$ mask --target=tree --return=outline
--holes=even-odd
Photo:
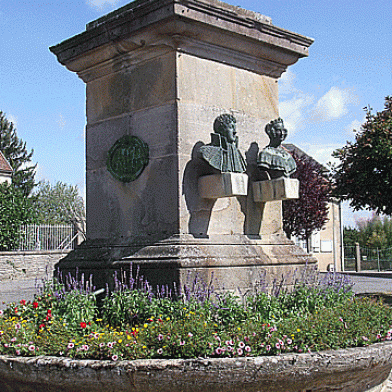
[[[372,114],[372,108],[365,108],[366,114],[366,121],[361,127],[355,138],[355,143],[348,142],[346,146],[334,152],[333,156],[339,159],[340,163],[333,168],[334,193],[344,200],[349,200],[351,206],[355,210],[365,209],[374,210],[379,214],[392,215],[392,199],[391,195],[392,189],[392,97],[385,97],[385,110]]]
[[[351,229],[344,228],[343,239],[344,237],[344,245],[354,245],[357,241],[361,247],[383,248],[392,246],[392,218],[385,216],[381,217],[374,213],[372,217],[367,219],[363,219],[357,222],[357,228]]]
[[[35,210],[33,204],[33,199],[25,196],[22,190],[6,183],[2,183],[0,186],[0,250],[12,250],[18,247],[20,225],[31,223],[34,223],[36,218]]]
[[[52,224],[67,224],[69,223],[83,220],[85,216],[84,200],[79,194],[78,187],[60,182],[53,185],[46,181],[43,181],[38,183],[37,187],[34,193],[36,199],[35,206],[38,216],[39,223]]]
[[[327,221],[328,209],[328,203],[330,199],[331,191],[331,186],[330,182],[326,176],[325,168],[312,158],[305,154],[301,154],[301,156],[294,151],[291,152],[297,164],[297,171],[291,176],[298,179],[300,183],[299,190],[299,199],[287,200],[283,201],[283,228],[286,234],[289,238],[294,235],[309,242],[310,237],[313,232],[322,228]]]
[[[344,246],[355,246],[359,241],[359,230],[355,228],[345,226],[343,229],[343,238]]]
[[[28,165],[31,161],[33,151],[32,149],[29,153],[26,148],[26,143],[19,139],[17,135],[16,130],[12,122],[8,121],[4,113],[0,110],[0,149],[10,164],[14,171],[12,179],[12,184],[16,187],[22,190],[23,194],[28,197],[35,185],[34,180],[36,165]]]

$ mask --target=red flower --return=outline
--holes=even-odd
[[[41,324],[39,327],[40,329],[45,327],[45,324]]]
[[[81,322],[80,325],[80,327],[84,329],[85,327],[86,329],[87,325],[85,322]]]
[[[38,302],[35,302],[34,300],[33,304],[33,308],[36,308],[34,309],[38,308],[38,304],[39,306]]]
[[[26,305],[26,300],[21,300],[20,303],[22,305]]]

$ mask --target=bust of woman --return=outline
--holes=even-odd
[[[282,118],[275,119],[266,125],[265,130],[270,140],[269,145],[262,150],[258,155],[257,164],[259,169],[268,173],[271,179],[282,177],[288,177],[296,171],[296,162],[289,152],[288,152],[280,145],[287,136],[287,129],[285,129]]]

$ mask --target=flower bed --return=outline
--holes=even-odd
[[[203,390],[192,378],[205,380],[204,390],[261,390],[260,383],[275,388],[280,382],[293,387],[292,391],[327,390],[322,385],[335,385],[335,379],[348,390],[364,391],[385,381],[391,369],[392,309],[381,302],[367,298],[355,298],[347,285],[334,274],[316,285],[297,284],[293,292],[281,292],[279,284],[267,292],[259,292],[252,296],[239,298],[229,293],[214,293],[210,285],[200,282],[193,282],[192,286],[173,296],[164,287],[153,293],[146,282],[138,281],[139,288],[132,279],[127,285],[117,282],[116,289],[102,298],[99,304],[90,282],[71,280],[66,283],[46,282],[33,301],[9,304],[0,318],[0,338],[1,372],[0,379],[6,392],[9,385],[30,385],[20,391],[49,390],[45,383],[46,377],[54,385],[60,385],[56,378],[63,380],[69,391],[97,390],[100,380],[118,379],[112,389],[105,387],[105,391],[119,391],[122,377],[129,390],[168,390],[171,382],[184,390]],[[77,388],[71,384],[83,379],[85,383]],[[314,383],[316,389],[309,389],[306,383]],[[157,387],[137,387],[146,385],[150,382]],[[218,380],[226,385],[220,389]]]

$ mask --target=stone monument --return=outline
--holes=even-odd
[[[316,263],[287,239],[282,230],[281,201],[261,202],[254,201],[251,183],[258,180],[257,154],[269,141],[260,131],[268,122],[278,117],[278,79],[288,66],[307,55],[312,39],[274,26],[269,17],[215,0],[137,0],[88,24],[84,32],[50,48],[61,64],[77,74],[86,84],[86,109],[87,115],[86,144],[87,240],[58,264],[65,273],[78,268],[80,272],[93,273],[96,284],[102,287],[116,270],[137,266],[152,284],[169,284],[175,281],[180,285],[197,274],[207,282],[213,277],[227,289],[240,288],[243,292],[254,287],[265,273],[269,279],[291,274],[295,269],[314,268]],[[199,179],[220,173],[202,157],[215,119],[223,114],[232,114],[240,133],[238,149],[244,152],[248,173],[222,172],[222,181],[233,175],[247,176],[249,186],[242,185],[222,198],[221,190],[211,197],[202,197],[199,192]]]

